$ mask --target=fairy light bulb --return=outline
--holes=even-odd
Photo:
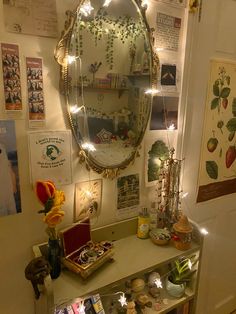
[[[87,150],[90,151],[96,151],[96,149],[93,144],[86,142],[82,144],[82,148]]]
[[[143,8],[147,9],[148,5],[148,2],[150,1],[146,0],[142,0],[141,5]]]
[[[75,62],[76,58],[75,56],[69,55],[68,54],[67,59],[68,64],[73,64],[71,63]]]
[[[190,259],[188,261],[188,267],[191,271],[192,267],[192,263]]]
[[[208,235],[209,232],[204,228],[201,228],[200,231],[203,235]]]
[[[85,1],[83,5],[80,8],[80,13],[84,15],[85,17],[89,16],[94,9],[91,5],[90,0],[86,0],[88,1]]]
[[[127,301],[125,296],[123,292],[118,300],[123,308],[124,305],[127,305]]]
[[[157,288],[163,288],[162,283],[160,279],[161,278],[158,278],[154,280],[154,284],[155,284]]]
[[[78,107],[78,105],[72,105],[70,108],[70,112],[73,114],[75,114],[82,110],[83,106]]]
[[[159,47],[161,48],[157,47],[155,50],[157,51],[155,52],[160,52],[164,50],[164,48]]]
[[[153,95],[158,93],[161,92],[157,89],[147,89],[145,92],[145,94],[149,94]]]
[[[183,199],[187,197],[189,193],[187,192],[186,192],[182,194],[181,198]]]
[[[175,129],[175,125],[172,123],[168,128],[167,126],[167,130],[172,131],[176,130]]]
[[[104,7],[108,7],[112,1],[113,0],[105,0],[103,6]]]

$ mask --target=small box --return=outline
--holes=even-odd
[[[81,222],[70,227],[60,231],[60,236],[64,254],[62,258],[62,262],[66,267],[72,271],[81,275],[85,279],[106,262],[112,259],[113,254],[114,256],[114,251],[112,243],[108,241],[94,242],[91,239],[90,221],[88,219]]]

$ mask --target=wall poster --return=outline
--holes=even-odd
[[[45,108],[44,104],[43,85],[42,61],[42,59],[38,58],[37,58],[26,57],[27,79],[28,100],[29,122],[29,126],[32,127],[36,126],[37,128],[37,122],[41,122],[45,120]]]
[[[157,48],[160,48],[176,52],[178,51],[180,38],[181,22],[181,18],[159,12],[157,12],[156,21],[156,36],[155,40]]]
[[[57,185],[61,185],[68,184],[72,183],[72,176],[71,153],[71,132],[67,130],[63,131],[55,131],[29,132],[28,137],[30,162],[31,181],[34,185],[37,180],[49,180],[53,181]]]
[[[19,213],[21,212],[21,206],[20,189],[18,167],[18,161],[16,144],[15,123],[13,120],[0,120],[0,216],[4,216]]]
[[[13,111],[17,111],[22,110],[21,84],[20,79],[20,72],[19,53],[19,49],[18,45],[5,43],[1,43],[2,60],[3,76],[3,80],[5,100],[5,110]]]
[[[236,192],[236,139],[235,135],[236,131],[236,64],[230,61],[216,60],[212,60],[210,64],[210,75],[208,83],[208,89],[205,108],[205,118],[202,142],[198,189],[197,202],[201,202],[205,201]]]
[[[117,179],[117,217],[121,219],[129,218],[135,216],[137,216],[139,211],[140,197],[140,187],[139,174],[134,174],[132,175],[123,176],[118,178]]]
[[[56,4],[56,0],[3,0],[3,7],[4,19],[6,31],[17,33],[29,34],[48,37],[58,37],[57,26],[57,19]]]

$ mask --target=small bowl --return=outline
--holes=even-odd
[[[163,229],[155,228],[156,229],[152,229],[149,233],[151,239],[155,244],[160,245],[164,245],[168,244],[171,238],[171,234],[170,233],[167,229]]]

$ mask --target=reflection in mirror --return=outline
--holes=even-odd
[[[134,158],[145,131],[150,113],[151,101],[151,96],[149,92],[151,85],[152,61],[152,51],[146,22],[135,0],[83,0],[74,13],[68,16],[73,17],[68,22],[69,27],[65,31],[57,47],[56,55],[57,61],[61,45],[67,49],[63,59],[62,73],[64,82],[68,111],[73,132],[81,151],[81,155],[89,166],[100,173],[110,176],[116,175],[118,170],[126,167]]]

